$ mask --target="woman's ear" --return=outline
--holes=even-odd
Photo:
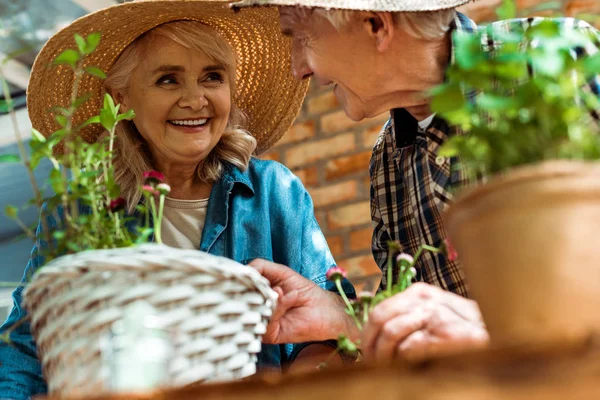
[[[378,52],[382,52],[388,49],[395,33],[395,23],[391,12],[370,12],[364,14],[363,25],[368,32],[375,40]]]
[[[128,111],[130,107],[128,106],[125,94],[123,92],[112,89],[107,89],[107,93],[110,94],[116,104],[120,104],[120,109],[118,110],[122,113]]]

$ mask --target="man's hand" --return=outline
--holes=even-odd
[[[464,350],[484,347],[490,341],[477,304],[473,301],[424,283],[415,283],[405,291],[394,296],[377,305],[369,314],[369,321],[362,334],[361,347],[367,360],[380,361],[396,357],[402,357],[413,360],[426,358],[435,355],[447,354]]]
[[[286,266],[260,259],[256,259],[249,264],[260,272],[270,283],[279,296],[277,307],[271,319],[263,339],[264,343],[294,343],[335,339],[341,333],[356,337],[358,334],[351,320],[344,312],[344,304],[342,299],[336,294],[323,289]]]

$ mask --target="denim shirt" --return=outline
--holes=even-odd
[[[243,172],[228,164],[222,177],[214,184],[210,197],[200,246],[200,250],[216,255],[228,257],[245,265],[257,257],[286,265],[326,290],[337,291],[325,276],[326,271],[335,264],[324,236],[315,219],[312,200],[300,180],[285,167],[277,162],[252,159],[247,170]],[[44,262],[37,249],[43,249],[44,243],[39,239],[33,249],[22,283],[13,293],[14,306],[7,320],[0,329],[1,335],[15,327],[10,335],[11,345],[0,341],[0,398],[27,399],[32,395],[46,393],[47,387],[41,373],[41,365],[36,354],[36,346],[29,329],[29,323],[16,323],[27,315],[21,306],[23,285],[31,273]],[[298,353],[310,343],[264,345],[258,357],[258,368],[278,368],[293,361]],[[349,296],[355,295],[352,287],[346,280],[344,288]],[[56,226],[57,222],[54,218],[49,218],[49,226]]]

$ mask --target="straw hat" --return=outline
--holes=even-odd
[[[272,8],[255,8],[236,13],[231,10],[227,0],[198,1],[194,0],[144,0],[112,6],[80,18],[53,36],[39,53],[33,66],[27,95],[29,116],[34,128],[47,135],[61,128],[49,109],[58,106],[67,107],[70,103],[73,75],[69,67],[51,65],[56,56],[68,48],[76,48],[74,33],[84,36],[94,32],[102,31],[102,37],[96,51],[86,58],[85,66],[96,66],[107,72],[124,49],[141,34],[163,23],[179,20],[195,20],[212,27],[224,37],[237,54],[237,91],[234,95],[234,102],[247,114],[249,123],[247,128],[258,141],[257,154],[266,151],[288,130],[300,109],[309,83],[296,81],[290,73],[291,43],[280,32],[277,10]],[[74,123],[78,124],[97,114],[102,105],[102,80],[86,74],[79,87],[79,94],[92,93],[93,97],[80,107],[74,117]],[[94,142],[104,130],[98,123],[82,128],[81,134],[87,141]]]
[[[407,12],[431,11],[454,8],[464,4],[472,0],[244,0],[234,4],[234,8],[240,8],[256,6],[298,6],[314,8],[337,9],[365,11]]]

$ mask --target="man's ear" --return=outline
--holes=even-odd
[[[364,27],[375,40],[378,51],[382,52],[388,49],[395,33],[395,27],[392,13],[388,12],[369,12],[364,14],[363,23]]]

